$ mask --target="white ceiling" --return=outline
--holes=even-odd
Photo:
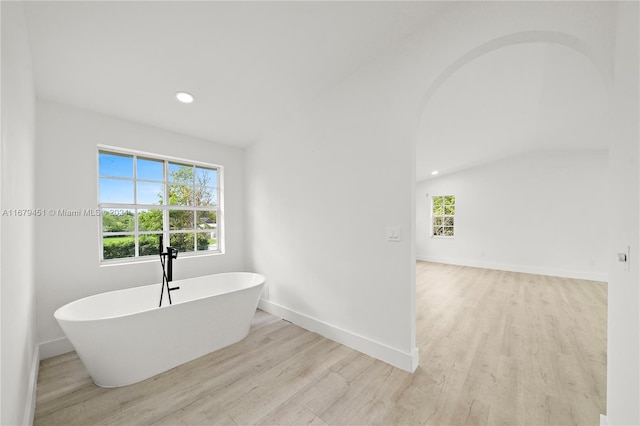
[[[197,1],[85,2],[28,1],[25,7],[35,72],[36,88],[39,97],[65,103],[218,142],[242,147],[251,144],[301,106],[375,57],[428,21],[444,4],[437,2],[229,2]],[[186,106],[175,101],[174,93],[181,90],[192,92],[197,100]]]
[[[38,96],[213,141],[241,147],[248,146],[305,104],[433,19],[448,4],[444,2],[340,1],[297,2],[151,1],[108,2],[78,1],[25,2]],[[434,94],[424,113],[417,153],[417,180],[429,179],[433,169],[445,174],[512,155],[535,150],[606,149],[605,116],[606,95],[597,71],[586,58],[564,46],[542,43],[508,46],[478,57],[454,73]],[[194,104],[184,105],[174,100],[175,91],[186,90],[197,96]]]
[[[432,178],[431,171],[439,170],[438,176],[483,164],[502,158],[534,151],[607,150],[607,95],[601,78],[596,69],[586,57],[563,45],[544,43],[532,43],[508,46],[483,55],[460,68],[436,91],[427,105],[422,120],[416,160],[418,181]]]

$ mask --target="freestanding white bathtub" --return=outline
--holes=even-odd
[[[171,293],[173,304],[169,306],[165,290],[162,307],[158,307],[161,285],[157,284],[103,293],[71,302],[58,309],[54,315],[97,385],[104,387],[115,387],[128,385],[145,379],[244,339],[248,334],[265,280],[264,276],[252,273],[237,272],[211,275],[175,281],[170,284],[181,288]]]

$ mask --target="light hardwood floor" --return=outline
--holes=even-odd
[[[417,341],[420,352],[420,367],[412,375],[258,310],[249,337],[236,344],[142,382],[122,388],[106,389],[95,386],[74,352],[41,361],[38,381],[35,425],[152,424],[164,425],[263,424],[363,424],[409,424],[460,425],[464,424],[541,425],[599,424],[599,413],[605,413],[607,286],[603,283],[421,262],[417,262]]]

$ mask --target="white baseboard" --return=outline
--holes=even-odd
[[[334,326],[319,320],[294,311],[271,301],[261,299],[259,303],[259,308],[273,315],[291,322],[301,327],[330,339],[401,369],[410,372],[414,372],[418,366],[419,358],[418,348],[414,348],[411,353],[407,353],[346,330]]]
[[[609,426],[609,424],[606,415],[601,414],[600,417],[600,426]]]
[[[40,358],[39,355],[39,347],[35,346],[32,358],[31,370],[29,380],[29,386],[26,399],[23,420],[23,425],[33,425],[36,402],[36,392],[39,369]]]
[[[40,359],[44,359],[70,352],[74,350],[73,346],[67,338],[63,337],[58,339],[46,342],[40,343],[40,347],[39,351]]]
[[[432,256],[421,255],[417,255],[416,260],[454,265],[465,266],[506,271],[559,277],[586,280],[608,282],[608,273],[587,272],[566,270],[548,268],[513,265],[479,261],[475,260],[459,259],[444,258]]]

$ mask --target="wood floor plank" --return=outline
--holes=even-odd
[[[599,416],[606,408],[606,357],[607,283],[421,262],[416,262],[416,337],[422,362],[414,374],[407,373],[258,310],[247,339],[139,383],[121,388],[106,389],[95,386],[75,352],[44,360],[40,364],[34,425],[225,425],[248,424],[275,425],[335,425],[342,424],[375,425],[450,425],[599,424]]]

